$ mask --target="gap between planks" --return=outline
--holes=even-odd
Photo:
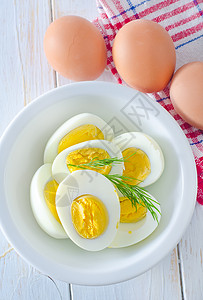
[[[52,23],[54,21],[55,17],[54,9],[55,5],[54,0],[50,0],[50,23]],[[57,75],[55,70],[53,70],[54,82],[54,86],[55,88],[59,86],[58,83]]]
[[[183,281],[183,271],[181,262],[180,247],[178,243],[177,248],[177,253],[178,261],[179,277],[180,284],[181,294],[182,300],[185,300],[186,299],[184,295],[185,293],[184,294]]]

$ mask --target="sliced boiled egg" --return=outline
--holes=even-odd
[[[54,161],[52,166],[52,170],[53,178],[59,183],[64,180],[67,175],[77,170],[82,170],[74,166],[80,164],[89,163],[93,160],[113,158],[118,157],[116,158],[122,159],[122,154],[119,147],[113,143],[109,141],[103,140],[93,140],[81,143],[72,146],[64,150],[58,154]],[[101,167],[97,167],[97,169],[90,167],[84,167],[98,172],[104,175],[111,174],[109,175],[115,174],[122,175],[124,165],[123,161],[117,164],[107,165]]]
[[[44,164],[37,170],[33,177],[31,184],[30,192],[31,206],[36,220],[42,229],[51,236],[58,239],[68,238],[68,237],[62,226],[56,210],[55,201],[55,197],[58,186],[57,182],[52,178],[51,168],[51,164]]]
[[[126,179],[126,183],[133,185],[139,185],[140,187],[144,187],[149,185],[155,182],[161,175],[163,171],[164,167],[164,157],[161,148],[153,138],[141,132],[128,132],[116,137],[113,141],[120,149],[125,160],[124,167],[123,176],[129,177],[134,179]]]
[[[136,206],[132,205],[132,202],[126,197],[122,196],[120,197],[119,198],[121,211],[120,216],[120,223],[135,223],[139,221],[145,217],[147,213],[147,209],[145,205],[139,204],[137,202]]]
[[[56,156],[65,149],[76,144],[86,141],[97,139],[107,140],[111,141],[113,139],[114,135],[112,128],[103,120],[99,117],[93,114],[87,113],[83,113],[73,117],[67,121],[61,126],[56,130],[49,140],[46,146],[44,154],[44,163],[52,163]]]
[[[146,208],[146,207],[138,204],[136,209],[132,204],[130,200],[122,195],[119,191],[118,193],[120,201],[120,205],[121,213],[120,222],[118,225],[118,231],[115,238],[111,244],[109,248],[117,248],[126,247],[137,243],[143,240],[149,236],[157,227],[160,221],[161,217],[161,209],[159,204],[153,196],[148,193],[152,200],[154,200],[153,205],[158,209],[160,213],[154,209],[157,214],[158,220],[153,219],[152,215]]]
[[[83,249],[91,251],[99,251],[109,246],[113,241],[117,232],[120,215],[120,205],[118,195],[113,184],[104,176],[97,172],[90,170],[78,170],[67,176],[59,185],[56,195],[56,209],[62,224],[67,234],[73,242]]]

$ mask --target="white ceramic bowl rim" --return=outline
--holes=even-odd
[[[78,284],[93,285],[102,285],[115,283],[130,279],[144,272],[156,264],[170,252],[174,248],[181,238],[191,219],[194,209],[196,201],[197,184],[196,169],[193,155],[189,144],[178,124],[157,102],[152,105],[159,107],[164,116],[171,119],[171,124],[176,127],[182,142],[181,146],[184,147],[184,155],[186,163],[184,165],[182,171],[185,175],[184,182],[183,196],[185,203],[186,210],[181,210],[179,205],[174,216],[174,222],[168,226],[164,233],[160,235],[158,241],[152,241],[150,248],[142,252],[142,261],[129,261],[125,264],[119,264],[103,272],[99,270],[92,271],[86,270],[84,274],[80,269],[71,268],[73,267],[66,268],[62,265],[56,265],[46,256],[34,250],[28,242],[23,237],[14,224],[7,205],[7,201],[4,189],[4,174],[9,153],[9,149],[11,149],[14,141],[29,120],[35,116],[49,105],[57,102],[57,99],[52,99],[51,104],[47,96],[63,93],[69,94],[69,91],[73,91],[77,94],[79,90],[80,96],[82,93],[87,94],[89,90],[94,89],[94,91],[106,91],[106,95],[110,91],[116,94],[129,92],[129,88],[115,84],[103,82],[80,82],[54,89],[36,99],[19,113],[10,124],[2,136],[0,142],[0,155],[1,159],[0,178],[0,186],[1,194],[0,203],[1,207],[0,214],[0,225],[3,232],[15,249],[24,259],[42,272],[60,280]]]

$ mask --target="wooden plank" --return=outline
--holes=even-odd
[[[36,97],[55,86],[54,72],[48,64],[43,51],[43,38],[45,31],[51,20],[50,5],[49,1],[12,1],[2,0],[0,12],[1,27],[0,42],[0,88],[1,92],[0,101],[0,136],[8,124],[19,111],[28,103]],[[69,285],[59,281],[55,281],[37,271],[26,263],[12,248],[8,243],[0,231],[0,300],[15,299],[15,300],[40,299],[69,299]]]
[[[18,300],[37,299],[41,300],[48,299],[46,300],[53,299],[59,300],[64,299],[69,299],[69,285],[63,282],[53,280],[47,276],[42,274],[26,263],[19,257],[13,249],[5,240],[0,233],[1,243],[1,251],[3,251],[3,247],[5,252],[0,253],[0,300],[14,299]]]
[[[164,299],[177,300],[182,299],[177,253],[175,248],[174,251],[164,259],[164,260],[151,270],[136,278],[124,283],[102,287],[91,287],[72,285],[71,289],[73,298],[75,300],[109,300],[117,299],[116,300],[124,299],[129,300],[144,299]],[[91,0],[83,1],[73,1],[59,0],[55,1],[53,0],[52,3],[53,19],[66,15],[74,14],[79,15],[91,20],[98,16],[98,15],[95,3]],[[114,81],[112,75],[106,70],[98,80],[110,81]],[[57,85],[62,85],[70,83],[71,81],[57,74]]]
[[[193,217],[191,223],[183,237],[179,246],[180,250],[181,266],[183,285],[183,294],[185,300],[199,300],[203,299],[203,207],[197,203]]]
[[[171,254],[166,257],[163,261],[153,268],[145,273],[139,276],[134,279],[118,284],[108,286],[94,287],[89,287],[73,285],[72,289],[74,300],[91,300],[95,299],[99,300],[101,299],[110,300],[114,299],[119,300],[135,300],[146,299],[155,300],[159,299],[170,300],[180,300],[182,299],[180,287],[179,274],[177,252],[175,248]]]

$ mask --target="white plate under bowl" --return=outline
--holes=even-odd
[[[154,102],[145,95],[132,89],[115,84],[100,82],[77,83],[55,89],[41,96],[26,107],[14,120],[7,129],[1,139],[0,146],[0,224],[3,231],[9,241],[24,259],[43,272],[57,279],[77,284],[92,285],[101,285],[115,283],[129,279],[142,273],[156,264],[173,249],[181,238],[191,219],[195,204],[197,187],[195,163],[190,147],[181,129],[172,117],[159,104]],[[57,240],[49,236],[38,226],[33,215],[30,204],[29,193],[31,179],[36,170],[42,165],[44,148],[50,136],[67,119],[81,112],[87,112],[97,114],[112,126],[116,135],[129,131],[140,130],[152,136],[159,144],[163,151],[165,159],[165,168],[163,174],[158,181],[146,189],[161,203],[162,215],[161,222],[152,235],[135,245],[120,249],[106,249],[99,252],[89,252],[81,249],[72,243],[70,239],[66,240]]]

